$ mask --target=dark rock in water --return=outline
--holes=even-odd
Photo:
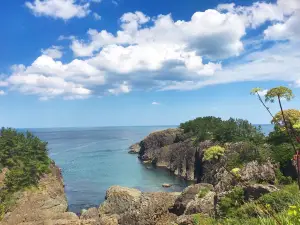
[[[207,184],[201,183],[202,184],[198,184],[192,185],[186,188],[176,200],[174,205],[172,209],[169,211],[179,216],[185,214],[191,214],[200,213],[200,212],[209,214],[213,209],[214,203],[213,199],[215,194],[213,191],[212,193],[213,187],[211,184]],[[199,198],[199,192],[204,189],[208,190],[207,191],[207,193],[203,198]]]
[[[141,148],[139,143],[136,143],[134,144],[129,147],[129,152],[127,153],[134,154],[138,154],[139,153]]]
[[[165,183],[161,185],[163,186],[161,187],[168,188],[172,186],[173,185]]]
[[[245,189],[245,197],[247,201],[251,200],[255,200],[262,196],[263,195],[271,192],[278,191],[278,187],[277,189],[274,185],[264,184],[254,184],[247,186]]]

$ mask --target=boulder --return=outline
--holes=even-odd
[[[214,209],[216,194],[215,192],[209,191],[204,197],[200,198],[201,197],[196,198],[188,203],[186,207],[186,209],[184,213],[187,215],[190,215],[200,213],[204,215],[212,216],[214,213]]]
[[[213,199],[211,199],[214,195],[212,191],[214,187],[210,184],[201,183],[199,184],[192,185],[184,189],[184,190],[176,200],[174,205],[170,211],[171,212],[179,216],[184,214],[186,213],[191,214],[204,211],[208,213],[210,211],[211,205],[211,201],[213,205]],[[203,197],[203,199],[198,197],[201,190],[202,190],[206,189],[209,194],[208,198]],[[209,203],[205,209],[206,206],[201,206],[199,207],[196,205],[202,202],[206,204]]]
[[[135,207],[135,205],[139,202],[142,192],[136,189],[118,186],[112,186],[107,190],[105,199],[107,200],[99,207],[100,218],[103,214],[113,215],[111,214],[118,214],[118,215],[122,214]]]
[[[81,214],[80,219],[83,220],[92,220],[96,223],[97,221],[99,224],[100,216],[99,218],[99,213],[97,208],[93,207],[94,208],[88,208],[90,209],[86,210]]]
[[[163,185],[162,183],[162,187],[167,188],[171,187],[173,185],[171,184],[164,183]]]
[[[118,224],[125,225],[146,225],[167,224],[171,221],[175,221],[176,218],[169,213],[168,209],[174,205],[175,200],[180,193],[165,193],[161,192],[149,193],[141,193],[139,190],[117,186],[112,186],[114,187],[109,188],[106,195],[106,201],[99,207],[100,221],[107,221],[109,217],[113,221],[118,221]]]
[[[247,201],[251,200],[255,200],[262,196],[263,195],[271,192],[278,191],[279,189],[273,185],[265,184],[252,184],[245,187],[245,198]]]

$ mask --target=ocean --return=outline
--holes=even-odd
[[[65,186],[65,190],[69,206],[69,210],[78,213],[83,209],[95,206],[97,207],[104,201],[106,190],[113,185],[117,185],[136,188],[142,191],[182,191],[189,183],[173,175],[168,171],[164,169],[147,168],[137,159],[137,155],[128,154],[128,146],[141,140],[151,132],[164,129],[171,128],[171,126],[149,126],[145,127],[110,127],[88,128],[54,128],[28,129],[41,139],[48,142],[49,155],[62,170]],[[267,134],[272,130],[272,125],[262,125],[262,131]],[[173,184],[171,188],[166,189],[162,187],[163,182]]]

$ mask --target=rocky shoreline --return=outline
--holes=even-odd
[[[105,200],[98,208],[83,210],[80,216],[68,211],[68,206],[64,190],[63,180],[59,168],[52,164],[50,168],[52,172],[43,176],[37,187],[18,194],[15,206],[11,208],[4,216],[0,225],[116,225],[165,225],[169,224],[188,225],[193,225],[193,215],[199,213],[208,216],[212,216],[218,213],[218,202],[236,187],[242,188],[247,201],[256,199],[264,194],[278,190],[275,185],[277,165],[273,164],[269,161],[262,164],[255,161],[248,162],[241,169],[237,178],[224,168],[223,163],[244,148],[244,143],[226,144],[227,152],[218,160],[206,161],[202,159],[206,148],[215,145],[209,140],[196,144],[190,134],[184,134],[181,129],[170,129],[152,133],[139,143],[132,145],[129,153],[136,153],[143,162],[147,161],[157,166],[167,168],[175,174],[187,180],[195,180],[199,183],[190,185],[181,192],[162,192],[144,193],[136,189],[117,186],[112,186],[107,190]]]

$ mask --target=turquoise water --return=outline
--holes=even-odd
[[[69,210],[79,213],[81,209],[99,205],[104,199],[106,190],[113,185],[119,185],[129,187],[137,188],[143,191],[180,191],[187,186],[186,182],[170,174],[167,170],[159,169],[148,169],[138,161],[137,155],[128,154],[128,147],[132,144],[139,141],[153,131],[165,129],[170,127],[105,127],[101,128],[84,128],[42,129],[29,129],[35,134],[48,143],[50,157],[55,160],[56,164],[61,168],[65,184],[65,189],[69,205]],[[160,186],[164,183],[168,183],[175,184],[169,189],[165,189]],[[156,170],[160,170],[159,174]]]
[[[91,128],[62,128],[40,129],[28,129],[41,139],[48,142],[49,154],[50,156],[62,170],[65,185],[65,189],[69,205],[69,210],[78,213],[82,209],[97,206],[104,201],[105,193],[110,186],[115,185],[137,188],[143,191],[180,191],[188,185],[186,182],[170,174],[167,170],[154,168],[148,169],[139,162],[136,155],[127,154],[130,145],[139,141],[153,131],[165,129],[171,127],[161,126],[154,127],[113,127]],[[268,125],[263,125],[262,129],[266,134],[273,128]],[[165,189],[160,186],[164,183],[174,184],[170,189]]]

